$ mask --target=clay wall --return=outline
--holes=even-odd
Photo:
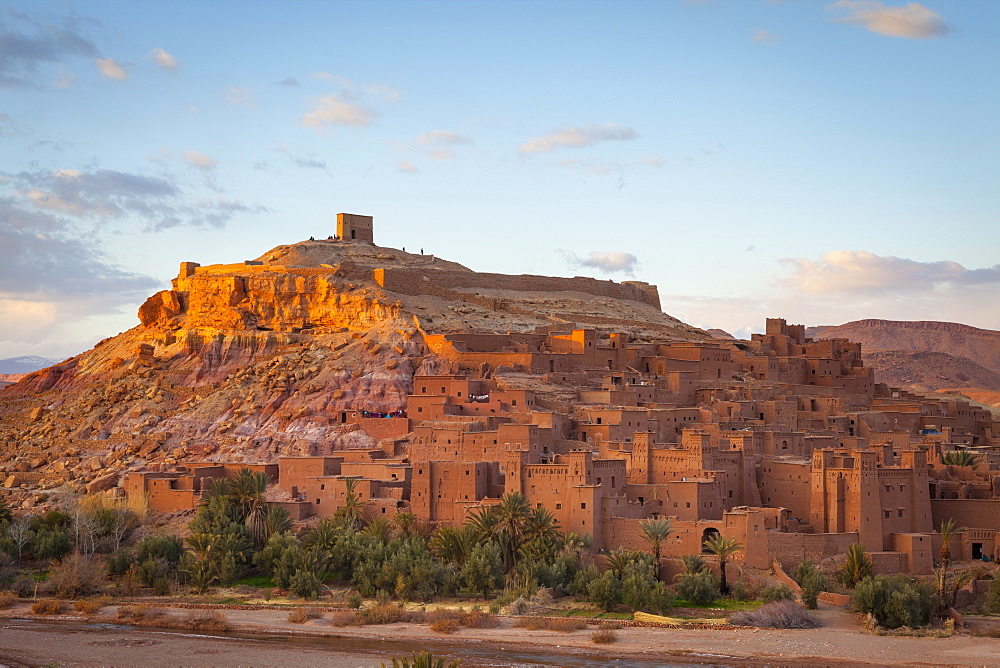
[[[846,552],[848,546],[859,542],[858,533],[839,533],[835,534],[821,533],[814,534],[790,533],[771,531],[768,535],[768,547],[771,557],[779,562],[786,569],[794,568],[806,558],[817,564],[826,558]]]
[[[995,531],[1000,531],[1000,512],[998,512],[998,501],[990,499],[931,499],[930,503],[932,514],[933,527],[939,527],[941,522],[951,518],[955,520],[957,526],[978,529],[989,529]]]
[[[523,292],[552,292],[575,291],[605,297],[634,300],[660,309],[660,303],[656,287],[645,283],[637,282],[615,283],[611,281],[603,281],[587,277],[562,278],[528,275],[511,275],[456,271],[386,268],[376,270],[375,279],[383,288],[404,294],[427,294],[435,286],[447,289],[463,289],[478,288],[490,290],[505,290]],[[424,280],[425,275],[432,280]]]
[[[284,491],[289,492],[294,485],[303,492],[308,489],[309,479],[322,476],[334,476],[340,474],[343,458],[339,457],[280,457],[278,461],[279,474],[278,479],[278,487]]]
[[[807,522],[810,516],[812,469],[811,462],[801,458],[782,459],[766,456],[762,459],[758,472],[761,500],[765,504],[772,507],[782,507],[788,509],[791,517]]]

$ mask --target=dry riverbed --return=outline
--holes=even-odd
[[[595,627],[569,633],[513,627],[512,618],[504,618],[500,629],[463,629],[448,635],[433,633],[427,625],[406,623],[358,627],[334,627],[326,617],[298,624],[288,622],[288,609],[224,610],[236,638],[218,634],[203,635],[102,625],[93,622],[114,622],[114,606],[88,619],[71,614],[49,617],[33,616],[27,603],[4,611],[0,633],[0,660],[7,665],[179,665],[304,665],[375,666],[395,655],[409,654],[413,649],[428,647],[438,654],[461,658],[465,665],[557,665],[566,666],[694,664],[815,666],[820,665],[1000,665],[1000,640],[959,634],[947,638],[891,637],[869,635],[861,629],[856,616],[835,608],[817,611],[825,626],[814,630],[696,629],[626,628],[615,631],[617,643],[597,646],[590,639]],[[166,608],[168,616],[178,619],[190,611]],[[276,639],[318,639],[280,642]]]

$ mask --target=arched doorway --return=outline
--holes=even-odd
[[[707,549],[704,545],[705,541],[711,538],[720,534],[720,533],[717,529],[712,527],[709,527],[704,530],[702,534],[701,545],[702,547],[701,552],[704,554],[711,554],[711,551]]]

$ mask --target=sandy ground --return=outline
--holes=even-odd
[[[42,622],[18,622],[15,617],[31,617],[25,604],[5,612],[0,635],[0,657],[8,664],[46,665],[54,661],[64,665],[289,665],[377,666],[393,654],[408,654],[415,648],[428,647],[438,653],[461,657],[472,665],[510,665],[523,658],[523,665],[627,665],[683,664],[820,666],[825,665],[921,665],[1000,666],[1000,640],[960,634],[947,638],[880,637],[862,633],[854,616],[832,608],[817,612],[826,626],[812,630],[689,630],[634,628],[617,630],[617,643],[601,647],[590,642],[591,629],[567,633],[512,628],[508,618],[499,629],[463,629],[452,635],[435,634],[425,625],[405,624],[359,627],[335,627],[325,618],[302,624],[290,624],[285,610],[225,610],[235,631],[282,636],[311,636],[343,638],[336,649],[301,644],[205,637],[143,629],[86,628],[78,617],[66,616]],[[180,616],[187,611],[171,610],[170,614]]]

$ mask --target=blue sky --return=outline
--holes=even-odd
[[[628,2],[50,2],[0,2],[0,354],[71,355],[136,324],[135,309],[148,294],[168,287],[180,261],[219,263],[253,258],[275,246],[332,233],[337,211],[374,215],[378,244],[430,252],[481,271],[589,276],[656,283],[666,312],[695,324],[745,336],[775,315],[812,326],[866,318],[950,320],[1000,330],[1000,66],[1000,4],[991,0],[906,2],[857,0],[739,0]]]

